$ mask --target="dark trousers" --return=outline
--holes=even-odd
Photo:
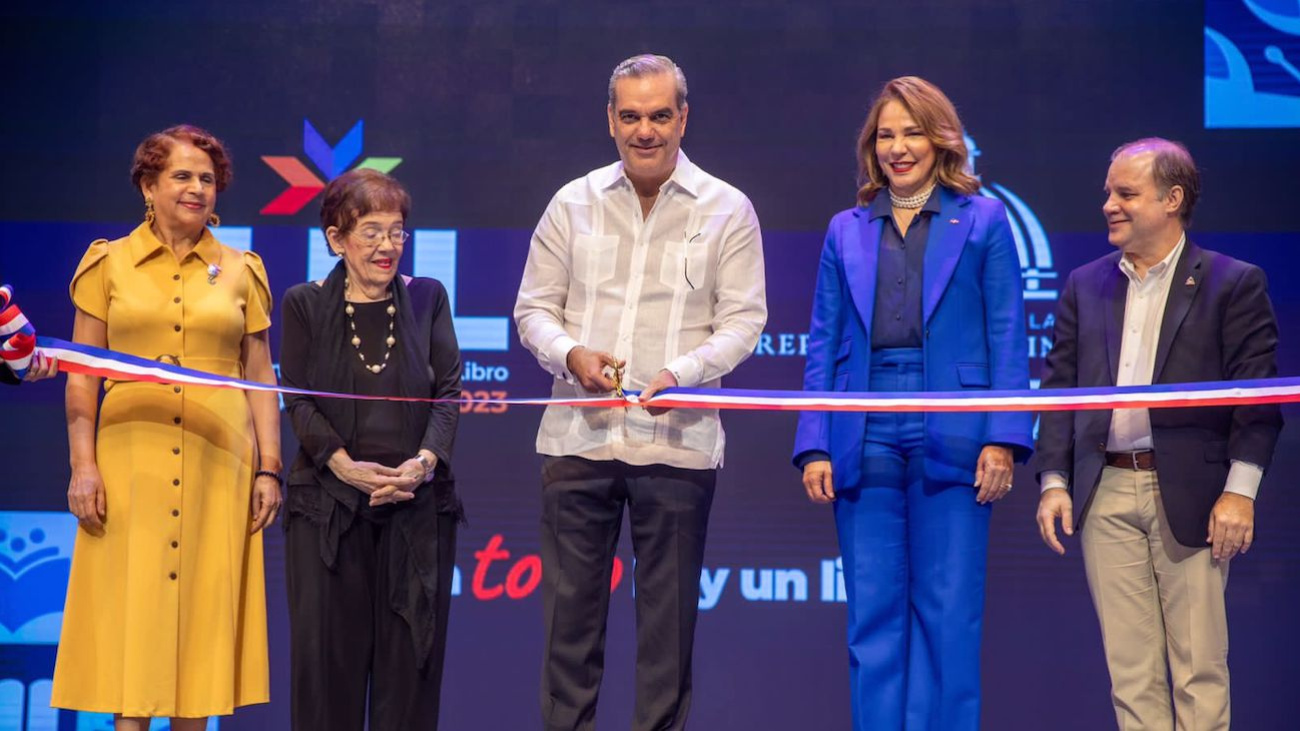
[[[418,668],[411,632],[405,620],[389,607],[390,583],[384,570],[389,552],[405,550],[397,529],[358,518],[339,539],[334,569],[327,568],[321,556],[321,528],[300,515],[286,515],[286,561],[291,637],[291,676],[290,699],[292,728],[301,731],[360,731],[365,727],[368,700],[370,731],[402,731],[437,728],[457,525],[454,515],[438,515],[438,593],[434,647],[422,672]]]
[[[543,467],[542,551],[545,646],[540,698],[544,728],[548,731],[587,731],[594,729],[598,693],[603,671],[606,622],[611,586],[612,564],[621,528],[624,505],[628,506],[635,563],[634,577],[637,630],[636,688],[633,731],[663,731],[684,729],[691,698],[692,654],[707,524],[716,481],[716,470],[689,470],[660,465],[634,466],[615,461],[592,461],[574,457],[546,457]]]

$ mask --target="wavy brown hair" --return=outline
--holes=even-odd
[[[194,125],[180,124],[149,135],[137,147],[133,160],[131,171],[132,185],[138,189],[144,184],[153,184],[165,169],[173,146],[177,142],[186,142],[207,154],[212,162],[217,193],[227,188],[233,177],[232,164],[222,142],[209,132]]]
[[[874,101],[860,133],[857,146],[859,169],[858,181],[860,186],[857,197],[859,205],[867,205],[879,191],[888,187],[888,180],[880,166],[876,153],[877,130],[882,109],[889,101],[897,101],[906,109],[935,148],[936,156],[935,169],[938,183],[955,191],[969,195],[979,191],[980,183],[969,171],[967,149],[963,139],[963,129],[954,105],[938,87],[919,77],[903,76],[887,82]]]

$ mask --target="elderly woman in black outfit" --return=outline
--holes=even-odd
[[[352,400],[285,395],[286,406],[301,446],[290,473],[285,531],[291,634],[291,715],[293,729],[361,731],[369,707],[369,728],[375,731],[436,729],[457,527],[463,515],[451,472],[451,457],[459,411],[459,404]],[[350,171],[331,182],[324,191],[320,221],[331,251],[342,259],[325,280],[297,285],[285,293],[281,361],[282,382],[289,387],[363,395],[459,399],[461,363],[446,291],[438,280],[398,276],[411,198],[398,181],[374,170]]]

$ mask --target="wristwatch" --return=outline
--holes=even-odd
[[[426,476],[432,471],[433,465],[427,457],[422,453],[417,453],[416,458],[421,464],[425,472]]]

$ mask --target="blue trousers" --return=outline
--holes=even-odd
[[[843,564],[848,606],[848,639],[854,731],[977,731],[980,719],[980,647],[990,506],[977,504],[972,485],[927,484],[924,478],[924,417],[920,414],[869,414],[862,456],[862,484],[838,486],[834,512]],[[923,391],[921,350],[889,349],[873,352],[870,381],[872,391]]]

